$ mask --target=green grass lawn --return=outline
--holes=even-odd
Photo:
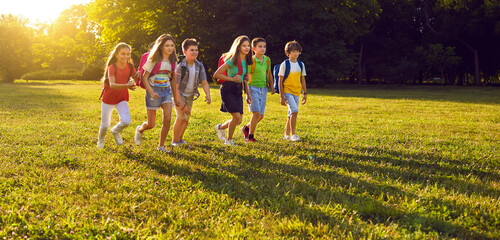
[[[123,131],[124,146],[116,146],[111,135],[107,134],[105,150],[97,150],[96,143],[100,119],[100,85],[96,82],[72,81],[18,81],[12,84],[1,84],[0,103],[0,239],[107,238],[112,239],[173,238],[224,238],[273,239],[306,238],[431,239],[446,238],[469,239],[500,239],[500,89],[485,87],[368,87],[344,86],[334,89],[310,89],[308,103],[299,107],[298,132],[302,142],[282,141],[287,108],[279,104],[278,95],[269,95],[265,118],[260,124],[256,133],[259,143],[245,144],[239,127],[235,134],[236,147],[226,147],[217,139],[214,126],[228,119],[230,115],[219,112],[220,98],[217,86],[211,89],[213,103],[207,106],[202,99],[195,101],[193,115],[184,138],[188,145],[173,149],[169,156],[156,151],[161,122],[152,130],[146,132],[141,147],[133,144],[134,127],[145,121],[144,90],[131,91],[130,106],[133,124]],[[250,116],[245,103],[244,122],[248,122]],[[113,125],[119,119],[114,112]],[[166,142],[172,141],[170,132]]]

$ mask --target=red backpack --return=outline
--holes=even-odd
[[[238,70],[238,75],[242,75],[243,73],[243,67],[241,61],[238,60],[237,62]],[[218,64],[218,68],[219,68],[225,63],[224,58],[226,56],[222,55],[219,59]],[[217,83],[222,84],[226,81],[221,79],[216,79],[217,81]],[[227,75],[227,71],[223,73],[226,77]]]
[[[143,68],[144,64],[147,62],[149,54],[149,52],[145,53],[141,56],[139,67],[138,70],[140,73],[141,77],[136,81],[136,85],[141,87],[141,88],[145,89],[144,83],[142,81],[142,77],[146,71]],[[161,61],[160,61],[156,63],[152,70],[150,74],[150,76],[153,76],[157,74],[160,69],[161,65]],[[169,77],[172,81],[175,70],[175,67],[176,63],[174,62],[170,64],[172,64],[172,70]]]

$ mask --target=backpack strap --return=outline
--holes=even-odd
[[[131,76],[132,78],[133,73],[133,69],[134,67],[132,63],[128,63],[129,69],[129,80]]]
[[[107,76],[105,76],[105,78],[99,99],[100,100],[101,100],[105,91],[110,85],[109,81],[109,77]],[[114,75],[112,76],[116,76],[117,68],[116,64],[114,62],[111,66],[113,67],[115,71],[114,70]]]
[[[291,65],[290,67],[290,62],[288,59],[284,61],[285,65],[285,70],[283,82],[288,78],[290,71]]]
[[[297,61],[299,65],[301,70],[301,75],[303,72],[303,63],[299,60],[297,58]]]
[[[256,65],[256,61],[257,57],[255,56],[254,55],[254,60],[252,64],[252,65],[251,71],[252,75],[255,70]]]
[[[180,81],[182,81],[186,73],[187,69],[187,67],[185,66],[181,66],[181,76]]]
[[[238,75],[242,75],[243,73],[243,69],[242,62],[241,58],[240,60],[238,55],[237,59],[238,73]]]

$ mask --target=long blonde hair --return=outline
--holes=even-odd
[[[250,45],[250,39],[245,35],[241,35],[234,40],[232,45],[229,51],[223,54],[225,63],[228,59],[232,59],[233,63],[233,65],[236,65],[240,55],[240,48],[243,42],[247,41]],[[249,52],[245,57],[246,62],[247,66],[248,66],[253,64],[252,51],[249,51]]]
[[[101,79],[102,82],[105,83],[108,76],[108,70],[111,65],[116,63],[117,61],[116,54],[120,52],[120,50],[124,48],[128,48],[131,52],[132,49],[131,46],[126,43],[120,41],[110,53],[104,69],[104,74],[102,78]],[[129,59],[129,63],[132,63],[132,59]]]
[[[174,46],[175,46],[175,42],[173,38],[170,34],[163,34],[159,37],[158,37],[150,51],[150,53],[148,57],[148,60],[152,62],[158,62],[162,61],[165,56],[163,56],[162,50],[161,50],[166,41],[170,40],[174,42]],[[171,55],[170,53],[169,59],[170,63],[174,63],[178,61],[177,54],[176,55],[176,51],[175,47],[172,53]]]

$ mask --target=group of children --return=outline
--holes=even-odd
[[[155,42],[149,52],[144,54],[137,72],[131,62],[131,47],[124,43],[119,43],[110,54],[104,71],[101,110],[101,122],[97,144],[97,148],[103,148],[106,133],[110,126],[112,110],[116,108],[120,120],[110,131],[118,145],[124,144],[120,132],[132,122],[128,105],[128,89],[133,90],[139,85],[146,89],[145,102],[147,113],[147,121],[137,127],[134,138],[135,145],[140,145],[144,131],[154,128],[156,120],[156,112],[160,107],[163,111],[162,126],[157,150],[166,152],[165,143],[170,127],[172,107],[175,108],[176,118],[173,128],[172,147],[187,143],[182,139],[192,112],[193,101],[199,97],[198,86],[201,84],[205,93],[205,103],[211,104],[210,90],[203,64],[197,60],[199,43],[194,39],[185,39],[182,44],[184,59],[178,63],[174,39],[170,34],[163,34]],[[304,64],[298,58],[303,48],[295,41],[287,42],[284,53],[290,58],[279,65],[277,89],[273,89],[273,81],[270,58],[266,56],[266,41],[262,38],[256,38],[251,41],[247,36],[239,36],[234,41],[230,50],[222,55],[223,62],[213,76],[221,82],[220,93],[222,101],[220,110],[231,114],[231,119],[216,126],[217,137],[227,145],[234,146],[233,135],[236,127],[242,123],[243,107],[242,93],[245,88],[247,102],[252,116],[250,120],[241,130],[247,142],[256,142],[255,131],[258,123],[263,119],[267,98],[267,86],[271,86],[271,95],[278,91],[282,106],[288,105],[288,118],[286,124],[284,139],[294,141],[301,140],[295,133],[300,93],[303,93],[302,104],[306,103],[307,95],[305,79],[306,73]]]

